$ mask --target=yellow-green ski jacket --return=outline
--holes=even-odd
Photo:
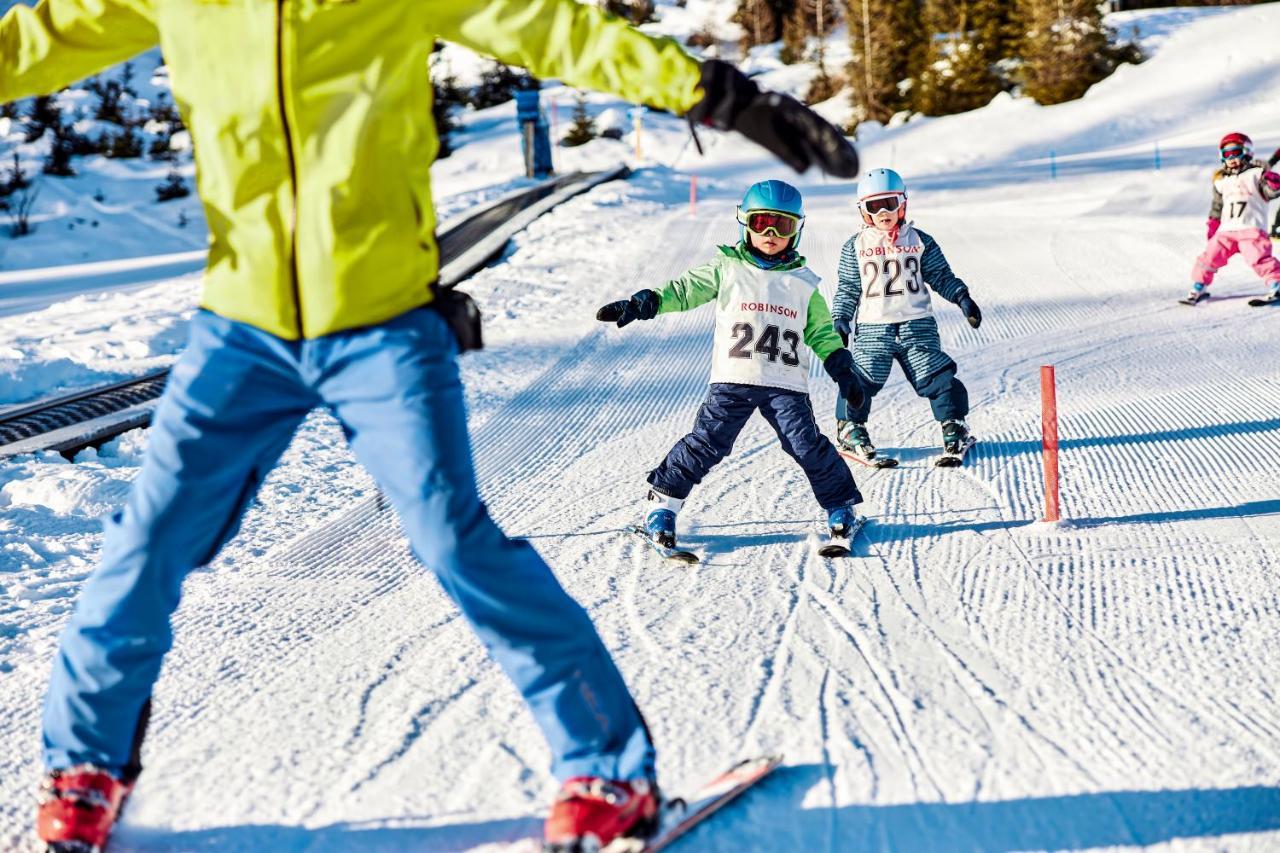
[[[210,248],[202,304],[214,312],[293,340],[377,323],[429,302],[439,267],[429,169],[437,150],[427,58],[437,36],[546,76],[683,114],[699,100],[699,65],[672,40],[649,37],[598,10],[567,0],[41,0],[37,7],[15,6],[0,21],[0,102],[54,91],[159,44],[168,66],[174,97],[192,134],[197,160],[197,183],[208,221]]]

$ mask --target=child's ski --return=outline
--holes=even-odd
[[[1247,304],[1251,307],[1258,307],[1280,303],[1280,292],[1279,292],[1260,297],[1250,299]]]
[[[897,458],[883,455],[878,452],[873,457],[867,457],[853,451],[837,448],[838,452],[842,457],[868,467],[880,469],[893,468],[899,466],[899,461]]]
[[[1208,299],[1210,295],[1207,290],[1192,294],[1189,294],[1178,300],[1181,304],[1192,306]]]
[[[771,755],[741,761],[705,784],[687,799],[672,799],[664,803],[658,831],[638,847],[618,847],[617,851],[639,850],[643,853],[656,853],[663,850],[765,777],[781,764],[783,756]],[[610,853],[614,853],[614,844],[605,849]]]
[[[691,564],[699,562],[699,558],[696,553],[683,549],[665,547],[654,539],[645,528],[637,525],[630,525],[625,528],[627,532],[634,534],[640,537],[666,559]]]
[[[977,443],[977,439],[969,434],[958,452],[954,453],[945,452],[935,459],[934,463],[936,467],[959,467],[962,463],[968,451]]]
[[[831,535],[829,530],[825,529],[820,533],[820,543],[817,549],[818,555],[825,558],[837,558],[851,555],[851,545],[853,541],[868,522],[868,517],[859,515],[855,517],[852,528],[847,537],[836,538]]]

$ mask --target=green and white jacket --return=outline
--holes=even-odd
[[[818,289],[820,279],[806,267],[803,256],[768,270],[755,265],[744,245],[719,246],[717,255],[709,263],[693,268],[657,289],[660,299],[659,313],[689,310],[714,300],[717,306],[713,359],[709,382],[757,385],[807,393],[811,349],[822,361],[843,346],[833,327],[829,307]]]

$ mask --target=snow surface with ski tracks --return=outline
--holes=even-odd
[[[808,540],[820,515],[800,471],[757,418],[680,513],[681,541],[704,556],[697,567],[664,563],[621,530],[641,513],[645,474],[689,427],[704,393],[712,339],[710,307],[617,329],[592,320],[597,305],[677,275],[736,237],[732,204],[752,179],[788,176],[743,143],[715,138],[706,161],[684,150],[678,123],[655,118],[654,151],[673,160],[573,200],[520,235],[502,261],[466,284],[487,311],[489,348],[464,358],[477,466],[488,505],[509,533],[531,540],[594,619],[654,730],[662,784],[680,793],[740,756],[783,751],[787,766],[684,843],[688,850],[1004,850],[1153,846],[1173,850],[1273,850],[1280,846],[1280,589],[1276,553],[1280,543],[1280,309],[1250,309],[1240,297],[1261,290],[1248,269],[1233,264],[1213,287],[1220,297],[1194,309],[1176,304],[1202,236],[1214,142],[1227,129],[1248,129],[1264,152],[1280,140],[1280,61],[1265,58],[1280,10],[1264,6],[1221,14],[1134,15],[1159,31],[1159,52],[1071,104],[1046,109],[1003,98],[974,114],[889,128],[861,147],[866,166],[894,165],[907,175],[914,220],[935,237],[985,313],[982,329],[970,330],[955,307],[935,299],[944,342],[971,391],[977,445],[961,470],[932,468],[940,437],[927,407],[896,373],[872,413],[872,437],[904,460],[897,470],[854,469],[873,521],[847,560],[817,559]],[[430,577],[409,557],[398,529],[325,413],[307,421],[231,547],[187,582],[144,756],[146,766],[112,850],[523,850],[554,788],[545,747],[513,690]],[[38,769],[38,708],[57,634],[100,545],[96,518],[120,502],[146,444],[141,430],[76,459],[23,457],[0,464],[0,848],[26,846]],[[151,367],[177,351],[196,285],[188,278],[143,290],[76,297],[39,313],[0,317],[8,402]],[[831,297],[840,246],[856,225],[849,183],[799,178],[809,209],[802,247]],[[1038,367],[1057,365],[1065,524],[1042,524]],[[811,385],[820,423],[833,433],[834,385],[818,372]],[[693,218],[682,202],[694,169],[706,191]],[[1163,139],[1161,170],[1147,155]],[[600,141],[597,157],[626,147]]]

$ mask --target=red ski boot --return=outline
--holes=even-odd
[[[590,853],[607,849],[615,841],[620,842],[611,849],[641,849],[642,839],[656,831],[658,820],[658,800],[656,787],[644,780],[625,782],[604,780],[594,777],[576,777],[566,781],[556,799],[545,825],[544,853]],[[627,841],[636,842],[628,847]]]
[[[48,850],[60,853],[99,853],[104,847],[124,801],[132,787],[102,769],[89,765],[81,765],[69,769],[51,771],[41,783],[37,819],[37,834]]]

